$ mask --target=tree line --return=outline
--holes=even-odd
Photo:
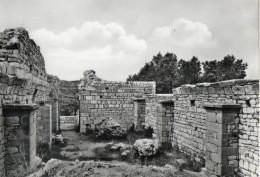
[[[153,56],[152,60],[144,65],[137,74],[131,75],[128,76],[127,81],[156,81],[156,93],[171,93],[172,88],[180,86],[184,84],[194,84],[204,82],[214,82],[233,79],[242,79],[246,77],[246,71],[248,64],[243,62],[243,59],[236,59],[234,55],[229,55],[225,56],[222,60],[216,60],[200,62],[198,58],[194,56],[190,60],[186,61],[182,59],[178,60],[176,55],[172,53],[166,53],[163,57],[161,53],[159,53],[155,56]]]

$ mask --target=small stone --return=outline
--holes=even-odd
[[[126,151],[125,151],[120,155],[125,156],[128,154]]]

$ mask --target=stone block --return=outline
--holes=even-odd
[[[0,94],[4,94],[3,95],[7,94],[7,90],[8,86],[7,84],[0,83]]]
[[[180,94],[178,95],[182,94],[181,88],[179,87],[178,87],[174,90],[176,90],[177,94]]]
[[[208,90],[209,94],[215,94],[216,92],[214,87],[209,87]]]
[[[18,148],[16,147],[6,147],[5,149],[5,153],[8,155],[18,153]]]
[[[2,73],[1,74],[1,69],[0,72],[0,84],[7,84],[9,80],[9,77],[6,75]]]
[[[224,93],[227,95],[229,95],[233,94],[233,91],[231,87],[225,87],[224,89]]]
[[[19,123],[19,117],[17,116],[6,116],[5,119],[5,125],[9,125],[7,126],[14,125],[18,125]]]
[[[207,112],[206,115],[208,123],[209,122],[216,123],[217,121],[216,113],[214,112]]]
[[[255,109],[250,107],[247,107],[242,109],[243,111],[243,113],[250,114],[254,114],[255,113]]]
[[[216,163],[215,163],[210,160],[206,160],[205,165],[205,167],[209,170],[214,171],[215,169],[215,167]]]
[[[253,89],[253,85],[245,85],[244,88],[246,94],[254,94],[255,93]]]
[[[190,94],[190,89],[186,87],[181,87],[181,90],[182,94]]]
[[[221,154],[217,153],[210,153],[210,159],[214,162],[220,164],[221,164],[222,161]]]
[[[214,132],[218,132],[216,133],[221,132],[222,132],[222,124],[214,123],[210,122],[206,122],[206,128]]]
[[[202,87],[201,89],[201,93],[203,94],[207,94],[206,95],[210,92],[208,92],[208,87]]]
[[[232,90],[234,94],[242,95],[245,94],[245,90],[243,86],[232,86]]]
[[[209,143],[206,143],[206,149],[211,152],[215,153],[218,152],[218,148],[217,145]]]

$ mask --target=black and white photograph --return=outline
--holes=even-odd
[[[259,73],[260,61],[259,52],[260,4],[259,0],[0,0],[0,177],[180,177],[259,177]]]

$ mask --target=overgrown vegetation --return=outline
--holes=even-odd
[[[172,53],[166,53],[163,57],[161,53],[159,53],[155,56],[153,56],[152,60],[144,65],[137,74],[131,75],[127,79],[127,81],[156,81],[156,93],[171,93],[172,88],[174,88],[184,84],[194,84],[202,82],[214,82],[233,79],[242,79],[246,77],[247,63],[243,63],[243,59],[236,59],[234,55],[229,55],[225,56],[222,60],[216,60],[201,62],[197,57],[193,57],[187,61],[182,59],[178,60],[177,56]]]

